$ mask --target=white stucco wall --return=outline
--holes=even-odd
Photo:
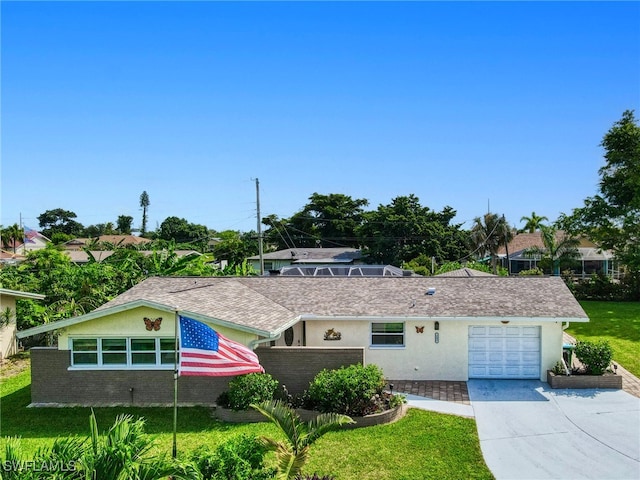
[[[434,321],[405,321],[405,347],[379,347],[370,345],[370,321],[351,321],[347,320],[327,321],[306,321],[306,346],[339,347],[365,346],[365,363],[380,365],[386,378],[409,380],[441,380],[464,381],[468,380],[468,347],[469,325],[502,325],[499,320],[486,322],[447,319],[439,321],[439,343],[435,342]],[[511,325],[524,326],[540,326],[541,348],[540,380],[546,381],[546,370],[553,367],[560,358],[562,350],[562,322],[511,321]],[[328,329],[333,329],[341,333],[341,339],[337,341],[326,341],[323,336]],[[424,327],[423,333],[418,333],[415,327]]]

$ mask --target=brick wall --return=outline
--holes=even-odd
[[[37,347],[31,349],[32,404],[56,403],[61,404],[94,405],[127,404],[135,405],[172,404],[174,387],[172,370],[68,370],[70,362],[70,352],[49,348]],[[315,375],[324,368],[331,369],[364,362],[364,350],[360,348],[334,349],[330,348],[265,347],[255,350],[265,370],[287,387],[291,393],[299,393],[306,389]],[[234,377],[180,377],[178,381],[178,403],[213,405],[219,394],[228,389],[228,382]]]
[[[343,366],[364,363],[364,349],[359,347],[349,348],[284,347],[273,347],[265,348],[257,348],[256,352],[265,371],[269,373],[281,383],[285,385],[290,393],[295,394],[301,393],[308,388],[310,381],[323,369],[337,369]]]

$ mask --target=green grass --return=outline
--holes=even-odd
[[[480,449],[475,422],[471,419],[411,409],[407,416],[394,424],[328,433],[313,446],[304,472],[332,475],[338,480],[413,480],[433,478],[442,479],[489,479],[493,478],[485,464]],[[21,436],[24,454],[31,454],[44,445],[50,445],[56,437],[76,435],[88,437],[90,408],[26,408],[30,401],[30,372],[28,370],[2,381],[0,404],[0,453],[4,450],[4,437]],[[178,415],[178,448],[180,455],[185,456],[198,447],[204,445],[213,447],[231,436],[243,433],[278,437],[279,433],[271,423],[245,424],[240,425],[224,423],[214,420],[207,408],[180,408]],[[111,426],[117,415],[125,413],[146,419],[145,431],[155,439],[157,451],[170,455],[172,443],[173,410],[169,408],[95,408],[99,429],[104,430]]]
[[[604,339],[608,341],[614,352],[614,360],[635,375],[640,377],[640,302],[608,302],[582,301],[581,305],[589,317],[590,323],[572,323],[567,332],[578,340],[593,341]]]

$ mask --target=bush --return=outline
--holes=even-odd
[[[264,469],[264,457],[267,451],[263,444],[255,437],[243,434],[232,438],[221,444],[212,452],[205,448],[200,448],[193,453],[191,459],[201,473],[203,480],[265,480],[273,477],[275,472],[271,469]]]
[[[353,416],[364,416],[375,412],[379,410],[376,400],[383,396],[383,390],[386,384],[381,370],[378,366],[371,364],[366,366],[358,365],[353,365],[335,370],[324,370],[317,374],[308,389],[308,397],[314,409],[324,413],[338,413]]]
[[[577,342],[574,352],[576,356],[584,366],[587,374],[596,375],[602,375],[607,369],[611,363],[613,356],[613,352],[608,342],[603,340],[598,342],[580,341]]]
[[[259,403],[273,399],[279,383],[270,374],[264,373],[251,373],[244,375],[238,376],[229,382],[229,390],[220,395],[217,400],[217,405],[235,410],[249,410],[251,403]]]
[[[539,268],[535,267],[535,268],[520,271],[518,274],[520,276],[541,276],[543,275],[543,271]]]

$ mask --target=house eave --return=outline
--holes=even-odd
[[[8,289],[0,288],[0,295],[12,296],[18,298],[31,299],[42,300],[46,298],[46,295],[34,293],[29,292],[19,291]]]
[[[184,310],[177,309],[160,303],[144,300],[138,300],[107,308],[97,309],[87,314],[46,324],[16,332],[16,337],[20,339],[39,334],[48,332],[75,325],[106,316],[141,307],[147,307],[169,313],[177,313],[199,321],[222,326],[266,337],[273,336],[272,332],[240,325],[230,322]]]
[[[318,315],[306,314],[300,316],[300,320],[309,321],[347,321],[351,320],[360,321],[428,321],[451,322],[480,322],[511,321],[519,323],[541,322],[550,323],[558,322],[585,323],[590,321],[587,317],[536,317],[492,316],[456,316],[392,315],[365,315],[361,316],[357,315]]]

